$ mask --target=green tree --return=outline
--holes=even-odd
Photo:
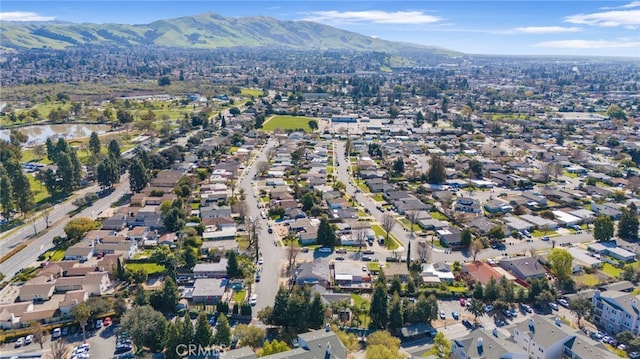
[[[588,318],[592,316],[593,310],[593,304],[590,298],[579,296],[569,301],[569,309],[576,317],[579,328],[582,328],[581,321],[582,318]]]
[[[131,163],[129,169],[129,179],[130,187],[131,191],[135,192],[139,192],[146,187],[149,182],[150,178],[148,171],[143,163],[140,159],[136,158]]]
[[[301,333],[308,330],[308,306],[309,298],[299,289],[293,292],[289,297],[287,301],[287,307],[285,316],[286,320],[284,326],[290,329],[295,333]]]
[[[308,312],[308,324],[309,328],[315,329],[319,329],[323,327],[324,323],[325,315],[325,311],[326,309],[322,301],[320,294],[316,293],[309,307]]]
[[[254,350],[262,345],[263,342],[266,337],[266,330],[262,328],[251,325],[241,324],[237,324],[233,331],[234,336],[238,338],[238,342],[239,346],[249,346]]]
[[[467,228],[466,228],[462,230],[461,235],[461,246],[463,246],[467,247],[471,245],[472,239],[472,235],[471,231]]]
[[[211,330],[211,327],[208,322],[207,316],[205,312],[199,312],[196,323],[194,336],[193,341],[194,343],[199,345],[204,348],[210,346],[213,340],[213,334]]]
[[[496,226],[492,228],[487,232],[487,236],[492,239],[499,240],[505,237],[505,236],[504,232],[501,226]]]
[[[336,242],[337,238],[336,237],[335,232],[329,223],[325,216],[323,217],[320,222],[317,233],[317,242],[322,245],[326,247],[330,247],[332,248],[336,246]]]
[[[431,184],[438,184],[443,183],[446,179],[446,172],[444,162],[440,156],[436,154],[433,154],[430,159],[429,164],[429,168],[427,176],[427,182]]]
[[[33,193],[28,179],[26,175],[22,173],[17,173],[12,180],[12,186],[13,194],[15,201],[15,206],[21,213],[25,214],[33,209],[35,205]]]
[[[165,355],[166,359],[179,359],[178,350],[180,348],[180,344],[184,344],[181,339],[181,335],[179,325],[179,321],[174,322],[176,323],[169,322],[165,335]]]
[[[315,120],[309,120],[308,123],[309,128],[313,131],[316,131],[318,128],[318,122]]]
[[[163,349],[164,343],[164,337],[168,323],[163,314],[155,310],[150,306],[139,306],[131,309],[123,316],[121,321],[122,327],[130,334],[131,340],[139,353],[145,347],[149,348],[152,352],[158,352]]]
[[[99,137],[97,133],[96,132],[92,132],[90,136],[90,138],[88,144],[89,149],[94,156],[96,156],[100,154],[101,148],[101,142]]]
[[[258,357],[262,357],[279,353],[284,352],[289,350],[289,348],[285,342],[275,339],[271,341],[265,341],[262,348],[258,353]]]
[[[627,116],[625,112],[617,105],[614,104],[610,105],[607,111],[607,116],[608,116],[613,120],[627,120]]]
[[[313,194],[309,192],[307,192],[302,196],[301,200],[302,206],[302,210],[306,212],[310,210],[315,204],[315,199]]]
[[[474,315],[474,322],[477,323],[477,318],[480,317],[484,316],[486,314],[485,309],[485,305],[482,301],[477,299],[473,299],[471,302],[471,305],[466,307],[466,310],[473,315]]]
[[[164,311],[171,313],[175,312],[179,301],[179,291],[176,283],[174,279],[170,276],[166,276],[165,279],[163,288],[162,293],[162,299],[164,306]]]
[[[135,296],[133,302],[134,306],[142,306],[149,305],[150,301],[149,295],[146,291],[142,286],[138,286],[136,290]]]
[[[434,339],[434,343],[431,349],[431,354],[435,356],[440,359],[449,359],[451,355],[451,343],[445,336],[443,332],[437,332],[437,333]]]
[[[367,336],[367,348],[365,354],[365,359],[399,359],[403,357],[399,350],[400,348],[400,339],[393,336],[387,331],[377,331]]]
[[[273,325],[282,326],[286,324],[286,316],[287,304],[289,296],[289,292],[284,286],[280,286],[275,299],[272,313],[271,314],[271,321]]]
[[[405,164],[403,159],[401,158],[403,157],[398,157],[393,163],[393,172],[395,176],[402,176],[404,172],[405,168]]]
[[[473,174],[475,178],[480,178],[484,177],[482,175],[483,167],[481,162],[475,159],[473,159],[469,162],[468,167],[469,165],[469,171]]]
[[[83,337],[83,341],[86,341],[86,336],[85,329],[88,320],[91,315],[91,312],[88,306],[84,303],[79,303],[71,308],[71,314],[74,319],[79,323],[82,329]]]
[[[194,339],[194,329],[193,324],[189,315],[185,315],[183,320],[181,323],[180,328],[181,342],[184,343],[192,343]]]
[[[121,150],[119,142],[115,139],[113,139],[109,142],[108,147],[108,153],[110,157],[117,159],[119,159],[121,154]]]
[[[214,343],[218,345],[229,346],[231,342],[232,336],[231,328],[229,325],[226,315],[221,313],[218,318],[216,326],[216,331],[213,340]]]
[[[488,302],[492,302],[499,298],[499,292],[497,284],[495,278],[491,277],[487,283],[484,289],[484,299]]]
[[[238,265],[237,256],[235,252],[233,251],[229,251],[228,253],[227,260],[228,258],[226,270],[227,268],[227,276],[230,278],[238,278],[242,277],[242,272]]]
[[[370,327],[374,329],[386,329],[389,319],[388,314],[388,306],[387,289],[385,283],[376,283],[373,293],[371,302],[369,315],[371,319]]]
[[[613,237],[614,233],[614,224],[610,217],[603,215],[599,215],[594,222],[594,238],[599,241],[607,241]]]
[[[2,206],[2,215],[8,219],[13,209],[12,184],[10,179],[3,165],[0,162],[0,206]]]
[[[91,218],[85,217],[78,217],[72,219],[65,225],[64,230],[68,241],[76,241],[82,239],[86,233],[95,228],[95,222]]]
[[[401,300],[399,294],[395,292],[392,298],[390,303],[389,316],[389,329],[393,330],[397,330],[403,326],[403,309]]]
[[[573,258],[571,254],[566,250],[561,248],[553,248],[549,253],[547,259],[550,265],[550,269],[553,274],[557,276],[559,281],[563,282],[571,276],[572,272],[572,264]]]
[[[622,213],[618,223],[618,236],[626,240],[633,241],[638,240],[638,232],[639,224],[637,208],[634,203],[630,203],[627,208],[622,208]]]

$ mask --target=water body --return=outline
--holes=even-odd
[[[68,140],[84,137],[89,137],[93,131],[99,134],[106,133],[111,127],[111,125],[103,124],[53,124],[49,125],[35,125],[18,128],[20,132],[28,136],[27,146],[45,143],[48,138],[52,138],[52,140],[56,140],[61,137],[63,137]],[[0,131],[0,139],[9,140],[10,130],[4,129]]]

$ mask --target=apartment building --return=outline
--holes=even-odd
[[[610,334],[616,334],[625,331],[629,331],[636,335],[640,335],[640,308],[639,310],[640,295],[634,295],[630,293],[617,291],[607,291],[605,292],[595,291],[592,301],[594,306],[593,320],[595,324],[603,328]]]

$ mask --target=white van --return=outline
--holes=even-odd
[[[53,339],[60,338],[61,336],[61,329],[59,328],[54,328],[52,333],[52,337]]]

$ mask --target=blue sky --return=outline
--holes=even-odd
[[[431,1],[323,1],[319,0],[295,1],[246,1],[238,0],[216,1],[117,1],[90,0],[60,1],[3,0],[0,4],[0,20],[28,21],[43,20],[58,20],[74,22],[143,24],[162,19],[199,14],[212,11],[224,16],[240,17],[247,16],[268,16],[283,20],[309,20],[383,39],[438,46],[462,52],[478,54],[624,56],[640,57],[640,1],[601,1],[561,0],[525,1],[517,0],[489,1],[476,0],[468,1],[449,0]]]

